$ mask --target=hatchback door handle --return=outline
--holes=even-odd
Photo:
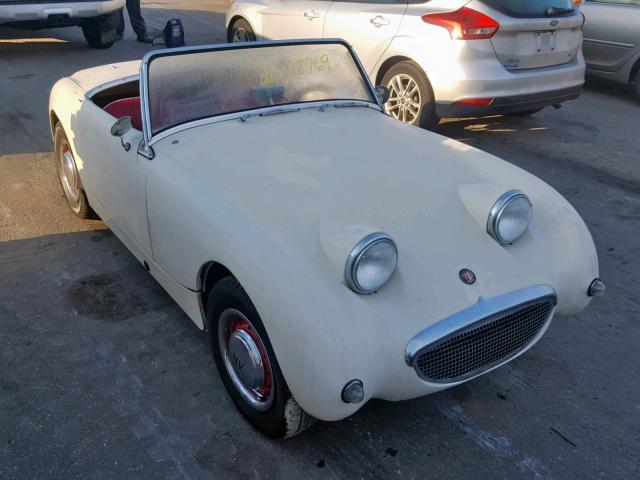
[[[304,16],[307,18],[312,19],[319,18],[319,13],[314,10],[308,10],[304,12]]]
[[[377,27],[385,26],[390,24],[390,21],[386,19],[382,16],[378,15],[371,19],[370,18],[370,23]]]

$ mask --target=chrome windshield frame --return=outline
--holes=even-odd
[[[341,39],[305,39],[298,40],[260,41],[254,42],[218,44],[154,50],[147,53],[142,59],[140,67],[140,93],[142,109],[143,139],[144,146],[148,149],[155,143],[168,135],[186,129],[205,124],[247,116],[255,116],[273,109],[273,106],[268,106],[198,119],[191,120],[168,128],[156,134],[152,134],[149,101],[149,65],[156,58],[166,56],[176,56],[184,54],[215,51],[249,49],[268,47],[319,44],[336,44],[343,45],[350,53],[361,75],[373,101],[369,102],[365,100],[326,100],[328,101],[294,103],[277,106],[283,109],[289,106],[292,111],[307,107],[317,107],[321,105],[336,106],[354,103],[361,103],[384,113],[384,107],[381,103],[366,71],[350,44]]]

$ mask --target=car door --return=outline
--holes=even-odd
[[[348,41],[354,48],[366,71],[370,74],[388,46],[398,31],[407,6],[407,0],[335,0],[331,5],[325,19],[324,34],[325,38],[342,38]]]
[[[132,129],[121,138],[111,136],[111,128],[117,119],[86,99],[78,115],[77,123],[81,132],[75,142],[78,155],[84,161],[81,175],[87,191],[94,201],[100,202],[97,209],[107,224],[113,229],[122,230],[131,241],[135,242],[136,246],[126,245],[133,250],[135,246],[142,247],[145,242],[141,227],[138,194],[139,162],[147,161],[138,155],[137,148],[142,138],[142,132]],[[128,151],[123,147],[123,143],[129,145]]]
[[[309,1],[297,0],[274,0],[269,2],[267,6],[262,12],[262,35],[267,39],[275,40],[279,39],[322,38],[323,34],[323,26],[326,13],[331,3],[331,0],[313,0]]]
[[[590,0],[583,5],[582,10],[585,16],[583,53],[589,69],[612,72],[620,69],[640,48],[640,0]]]

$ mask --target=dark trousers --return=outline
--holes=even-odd
[[[146,31],[146,25],[141,13],[140,0],[126,0],[126,7],[130,18],[131,24],[134,31],[138,36],[143,35]],[[121,18],[119,32],[121,35],[124,31],[124,15],[121,9]]]

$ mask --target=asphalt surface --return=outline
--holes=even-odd
[[[440,133],[487,150],[538,175],[568,198],[590,225],[609,292],[577,317],[556,318],[545,337],[528,353],[495,372],[448,391],[407,402],[372,401],[353,417],[338,423],[320,423],[298,438],[277,442],[266,439],[251,428],[236,411],[219,378],[202,334],[100,221],[80,222],[67,210],[53,171],[47,115],[48,92],[56,79],[84,67],[140,57],[149,47],[135,42],[128,27],[128,37],[106,52],[85,49],[79,29],[21,32],[0,28],[0,479],[149,478],[620,478],[640,478],[640,362],[639,358],[640,186],[639,150],[640,108],[624,90],[590,84],[581,97],[558,110],[548,109],[529,118],[498,117],[449,121],[439,127]],[[143,15],[158,27],[171,16],[182,16],[190,45],[223,40],[222,2],[187,1],[144,5]]]

